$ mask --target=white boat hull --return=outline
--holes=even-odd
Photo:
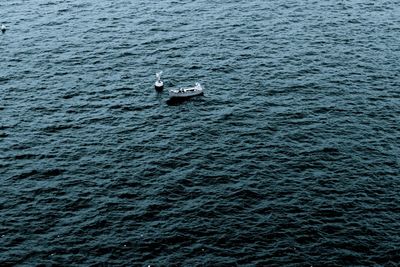
[[[203,95],[203,88],[199,83],[195,83],[197,84],[193,87],[176,89],[169,90],[169,96],[172,98],[186,98],[201,95]]]

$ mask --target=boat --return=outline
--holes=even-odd
[[[200,83],[196,83],[194,87],[183,88],[177,89],[173,89],[169,90],[169,94],[170,98],[187,98],[195,96],[202,95],[204,90]]]
[[[156,76],[155,89],[158,91],[162,91],[163,89],[163,80],[162,82],[161,77],[162,71],[157,73],[156,72]]]
[[[6,30],[7,29],[5,25],[3,24],[2,23],[1,28],[2,33],[4,33]]]

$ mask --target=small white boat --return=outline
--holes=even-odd
[[[156,76],[155,89],[158,91],[162,91],[163,89],[163,80],[162,82],[161,77],[162,71],[157,73],[156,72]]]
[[[1,26],[1,31],[4,33],[6,30],[7,29],[5,25],[3,23]]]
[[[177,89],[173,89],[169,90],[169,96],[172,98],[186,98],[195,96],[199,95],[203,95],[203,87],[199,84],[201,83],[196,83],[194,87],[183,88]]]

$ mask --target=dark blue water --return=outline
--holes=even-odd
[[[281,0],[213,1],[171,1],[7,0],[0,3],[0,19],[9,29],[0,39],[0,265],[45,265],[82,266],[102,264],[136,266],[335,266],[354,265],[399,266],[400,255],[400,5],[394,0],[302,1]],[[170,105],[166,89],[191,85],[200,81],[205,88],[205,96]],[[155,73],[162,69],[166,90],[158,95],[153,88]]]

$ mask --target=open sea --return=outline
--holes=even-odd
[[[0,36],[0,266],[400,266],[400,4],[394,0],[234,0],[212,1],[204,0],[126,1],[60,0],[6,0],[0,2],[0,21],[9,29]],[[205,95],[178,103],[169,103],[168,89],[190,86],[199,81],[205,87]],[[162,70],[165,89],[161,94],[154,91],[155,73]]]

